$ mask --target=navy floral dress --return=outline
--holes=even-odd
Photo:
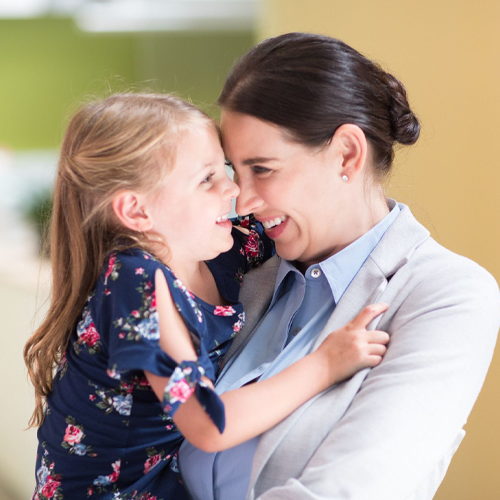
[[[171,418],[179,406],[194,392],[220,431],[224,429],[224,408],[218,396],[200,380],[203,374],[214,380],[219,362],[244,322],[244,313],[238,295],[244,272],[273,255],[272,244],[262,232],[262,227],[251,224],[249,236],[233,228],[234,244],[232,250],[207,263],[213,274],[221,295],[229,305],[213,306],[194,296],[168,268],[150,254],[138,249],[111,254],[104,270],[83,311],[55,377],[52,392],[47,399],[46,417],[38,432],[39,445],[37,454],[35,500],[80,500],[84,499],[149,500],[184,500],[186,496],[179,480],[176,455],[183,438]],[[199,356],[197,362],[184,362],[178,365],[160,349],[154,280],[157,268],[163,271],[174,301],[194,339]],[[143,370],[170,378],[163,402],[159,401],[147,382]],[[247,219],[239,224],[248,227],[250,223]]]

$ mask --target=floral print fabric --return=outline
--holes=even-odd
[[[148,253],[135,249],[111,255],[95,288],[88,299],[54,379],[53,390],[48,399],[45,419],[38,432],[39,445],[37,458],[35,500],[76,500],[87,499],[146,500],[184,500],[186,496],[179,481],[176,454],[183,438],[171,419],[177,408],[194,392],[220,430],[224,425],[224,410],[221,400],[201,379],[202,375],[214,380],[219,361],[244,323],[244,313],[238,298],[241,276],[249,269],[272,255],[272,244],[249,223],[250,236],[233,229],[234,243],[232,250],[207,263],[227,304],[220,306],[208,304],[193,295],[176,277],[171,270]],[[159,326],[154,283],[156,269],[161,269],[165,276],[173,299],[193,337],[199,361],[177,364],[162,351],[159,345]],[[170,377],[163,403],[157,399],[144,375],[145,369],[160,376]]]
[[[181,405],[195,392],[198,399],[209,415],[221,433],[224,431],[225,423],[225,417],[223,404],[211,388],[201,379],[205,374],[205,369],[201,366],[199,362],[188,361],[184,361],[175,368],[164,391],[163,411],[172,418]]]

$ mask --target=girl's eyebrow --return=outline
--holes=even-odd
[[[215,165],[219,164],[220,160],[216,159],[212,159],[203,164],[200,168],[200,170],[202,170],[206,168],[212,167]]]
[[[258,163],[266,163],[279,160],[276,158],[256,157],[252,158],[249,158],[242,161],[243,166],[244,165],[252,165]]]

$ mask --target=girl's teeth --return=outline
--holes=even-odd
[[[276,226],[279,225],[286,220],[286,217],[284,216],[280,216],[282,217],[277,217],[273,220],[264,221],[263,223],[262,223],[265,229],[271,229],[271,228]]]
[[[225,215],[217,217],[216,222],[218,223],[228,220],[228,214]]]

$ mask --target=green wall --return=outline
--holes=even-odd
[[[129,81],[134,78],[134,40],[131,36],[96,37],[85,35],[76,28],[70,19],[45,18],[34,20],[0,20],[0,143],[12,149],[56,148],[60,141],[64,117],[67,113],[68,107],[84,94],[102,88],[101,79],[117,74]]]
[[[89,95],[103,95],[113,91],[146,88],[156,91],[175,91],[178,95],[191,98],[196,104],[213,103],[234,60],[253,44],[252,33],[214,33],[98,34],[84,33],[77,28],[70,18],[42,18],[30,20],[0,20],[0,147],[16,150],[56,148],[60,143],[65,123],[71,111]]]
[[[194,103],[202,107],[208,112],[217,114],[214,103],[218,96],[226,76],[236,59],[247,51],[254,43],[253,34],[221,33],[211,34],[189,33],[175,33],[171,34],[143,36],[138,40],[136,57],[138,71],[143,81],[147,86],[151,78],[158,85],[152,89],[167,92],[174,92],[182,97],[192,99]]]

